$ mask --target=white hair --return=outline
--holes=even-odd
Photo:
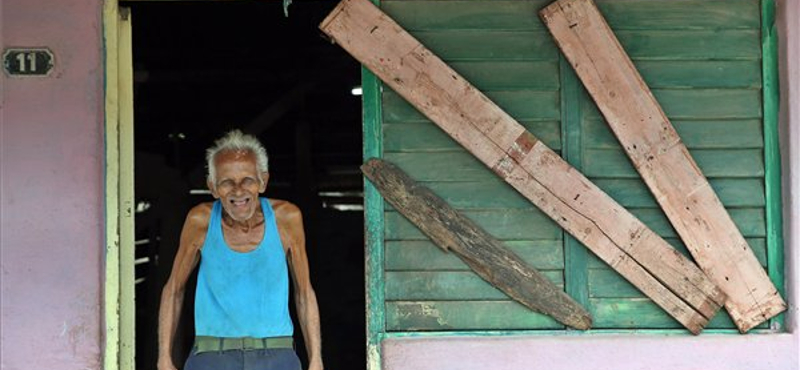
[[[216,184],[216,172],[214,164],[215,157],[220,153],[226,151],[249,151],[255,155],[258,169],[261,173],[268,171],[268,156],[265,148],[255,136],[245,134],[241,131],[236,129],[229,132],[214,142],[214,145],[207,149],[206,153],[206,157],[208,173],[208,179],[212,184]],[[262,181],[260,175],[258,181]]]

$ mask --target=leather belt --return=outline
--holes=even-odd
[[[229,338],[202,336],[195,337],[194,349],[196,353],[216,351],[237,350],[258,350],[263,349],[294,348],[293,338],[288,336],[284,337],[253,338],[249,337],[239,338]]]

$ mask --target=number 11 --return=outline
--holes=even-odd
[[[20,72],[26,72],[26,58],[29,62],[30,66],[29,71],[32,72],[36,72],[37,68],[36,63],[36,57],[35,53],[19,53],[16,57],[19,63],[19,68]]]

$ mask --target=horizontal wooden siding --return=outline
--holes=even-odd
[[[599,0],[598,5],[681,136],[762,263],[766,266],[764,172],[761,85],[760,5],[758,1]],[[576,95],[563,94],[564,81],[579,85],[564,61],[536,13],[550,1],[512,1],[382,0],[381,7],[399,23],[554,150],[559,151],[593,181],[679,250],[686,250],[588,96],[580,90]],[[386,86],[382,96],[383,158],[396,164],[499,239],[531,265],[544,272],[556,285],[586,284],[569,292],[586,292],[577,301],[584,302],[595,318],[595,328],[680,329],[678,324],[612,270],[591,255],[584,263],[573,263],[567,252],[569,239],[559,227]],[[386,203],[384,237],[385,318],[387,331],[436,331],[561,329],[560,323],[520,306],[476,276],[456,257],[440,250]],[[724,312],[711,322],[711,328],[735,328]],[[568,145],[566,133],[579,145]],[[565,106],[576,111],[565,115]]]

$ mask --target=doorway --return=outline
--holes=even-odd
[[[365,345],[362,180],[358,167],[361,163],[361,102],[356,89],[360,84],[360,66],[349,55],[320,36],[317,25],[337,3],[329,1],[295,1],[286,18],[280,1],[204,2],[120,2],[130,8],[133,28],[133,52],[135,160],[135,219],[136,369],[155,369],[157,356],[157,316],[161,290],[169,274],[186,212],[196,203],[213,200],[205,187],[205,149],[224,133],[237,127],[260,138],[270,156],[270,182],[265,196],[289,200],[302,208],[306,228],[311,278],[319,301],[323,341],[323,358],[327,369],[357,369],[366,367]],[[192,310],[194,293],[187,290],[174,356],[178,366],[190,349],[193,336]],[[298,344],[298,354],[306,367],[304,348]],[[303,344],[298,324],[294,340]]]

